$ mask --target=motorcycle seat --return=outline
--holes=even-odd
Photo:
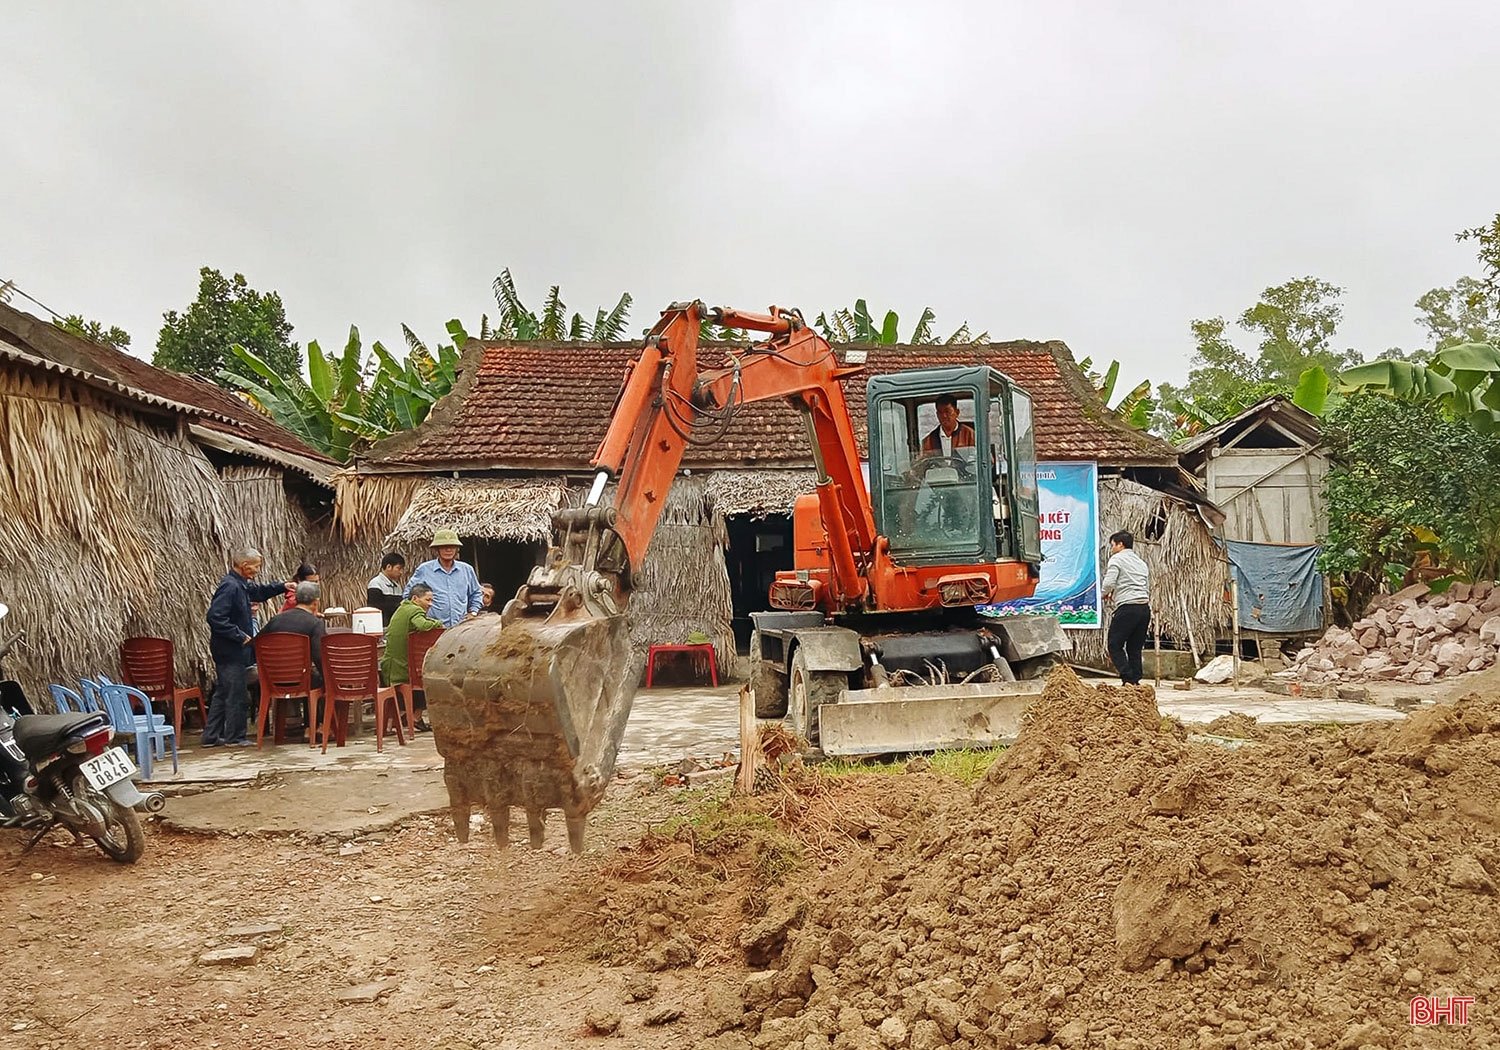
[[[100,729],[109,725],[107,718],[103,713],[69,713],[50,715],[27,715],[16,719],[14,726],[14,739],[25,755],[34,761],[46,758],[57,752],[65,739],[92,725]]]

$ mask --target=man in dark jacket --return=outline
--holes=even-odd
[[[306,635],[310,640],[311,685],[316,688],[322,686],[321,643],[326,633],[326,624],[319,611],[320,586],[317,582],[304,581],[297,584],[293,596],[294,605],[273,617],[261,630],[260,634],[283,633],[292,633]]]
[[[204,746],[247,746],[247,677],[254,658],[251,643],[254,633],[251,603],[268,600],[281,594],[288,588],[286,582],[254,583],[263,563],[260,552],[247,548],[236,556],[233,569],[224,576],[214,593],[207,616],[210,633],[210,651],[215,664],[217,679],[202,740]]]

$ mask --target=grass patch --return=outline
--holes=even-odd
[[[802,858],[802,845],[773,817],[739,800],[720,796],[706,797],[689,811],[650,826],[643,844],[648,855],[659,855],[674,848],[686,849],[700,871],[715,872],[721,879],[734,869],[749,869],[755,883],[764,888],[778,884],[798,866]]]
[[[913,758],[843,759],[830,760],[817,766],[819,772],[832,777],[857,774],[895,775],[915,771],[929,771],[970,785],[981,779],[1005,748],[998,747],[986,749],[951,749]]]

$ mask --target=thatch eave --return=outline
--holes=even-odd
[[[190,423],[188,430],[193,439],[200,444],[225,452],[296,471],[325,489],[333,490],[332,474],[337,467],[332,463],[326,463],[281,450],[274,449],[220,430]]]
[[[726,517],[741,515],[762,518],[770,514],[791,514],[797,497],[814,491],[816,476],[812,469],[783,468],[779,469],[718,469],[700,472],[707,492],[719,513]]]
[[[467,479],[431,478],[416,488],[406,509],[386,539],[386,545],[425,544],[438,528],[453,528],[462,536],[490,540],[545,541],[552,535],[552,520],[563,500],[566,487],[562,479],[554,478],[511,478]]]
[[[167,416],[179,414],[203,418],[211,418],[233,424],[233,420],[198,407],[169,399],[89,372],[79,368],[35,355],[0,337],[0,357],[28,367],[62,376],[117,399],[122,399],[138,410],[142,406]]]

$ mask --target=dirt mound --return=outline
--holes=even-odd
[[[768,899],[767,915],[784,916],[785,947],[765,953],[776,970],[746,984],[747,1023],[763,1046],[1011,1047],[1037,1044],[1115,1048],[1344,1047],[1408,1045],[1408,1005],[1414,994],[1471,995],[1490,1003],[1500,981],[1500,916],[1495,899],[1500,850],[1500,703],[1480,698],[1425,712],[1393,729],[1266,738],[1259,746],[1234,750],[1188,742],[1180,726],[1159,716],[1149,688],[1084,685],[1066,669],[1055,672],[1017,741],[977,787],[954,797],[880,846],[868,841],[842,863],[802,874]],[[1425,1046],[1481,1046],[1496,1038],[1494,1020],[1474,1014],[1468,1027],[1424,1030]]]
[[[1254,717],[1236,712],[1216,718],[1204,727],[1208,734],[1235,739],[1254,740],[1266,739],[1267,730],[1260,726]]]

